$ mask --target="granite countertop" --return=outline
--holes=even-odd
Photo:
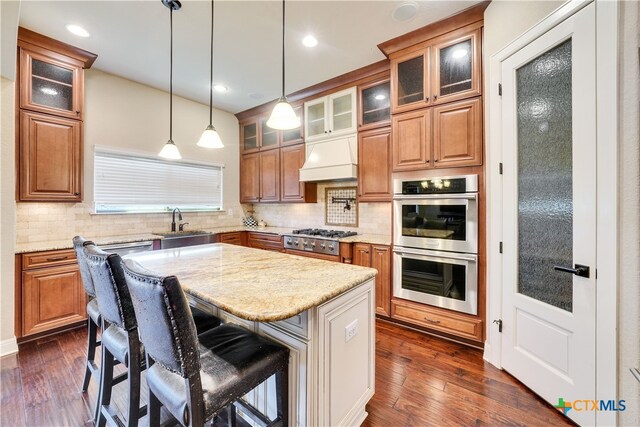
[[[68,238],[70,239],[23,243],[16,244],[15,252],[16,254],[23,253],[56,250],[71,249],[73,248],[72,237]],[[157,240],[162,237],[150,233],[145,234],[119,235],[105,237],[99,237],[92,240],[98,245],[106,245],[120,243],[126,243]],[[89,236],[85,236],[85,238],[90,238]]]
[[[378,273],[374,269],[226,244],[206,245],[126,255],[124,259],[134,259],[146,268],[164,275],[176,275],[186,292],[241,318],[253,321],[268,322],[286,319],[323,303],[373,278]]]
[[[368,234],[359,234],[357,235],[339,239],[340,242],[353,243],[365,243],[391,246],[392,240],[390,235],[374,234]]]

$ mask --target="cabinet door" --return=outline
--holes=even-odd
[[[77,264],[65,266],[46,268],[22,272],[22,310],[23,314],[22,329],[23,336],[37,333],[78,322],[86,319],[86,298],[82,285],[80,273]]]
[[[434,148],[434,166],[441,168],[448,167],[482,165],[483,140],[482,131],[482,106],[481,97],[469,100],[462,101],[433,108],[434,120],[433,144]]]
[[[392,113],[398,113],[424,107],[430,104],[430,86],[429,71],[430,49],[426,48],[391,59],[392,97]]]
[[[293,146],[284,147],[280,150],[281,154],[281,201],[304,201],[305,193],[305,183],[299,181],[299,169],[303,166],[305,159],[305,144],[301,144]]]
[[[327,98],[323,97],[315,100],[304,103],[304,114],[305,124],[304,129],[305,141],[309,141],[325,135],[328,131],[327,117],[328,113]]]
[[[371,265],[370,245],[366,243],[353,243],[353,264],[366,267],[370,267]]]
[[[358,136],[358,177],[359,201],[389,201],[392,199],[391,172],[391,133],[390,128],[383,128],[360,132]]]
[[[268,117],[260,119],[260,150],[266,150],[276,148],[280,145],[281,134],[278,130],[271,128],[266,124]]]
[[[376,310],[377,313],[385,316],[390,316],[390,299],[391,255],[390,248],[387,246],[372,245],[371,262],[371,267],[379,271],[376,277],[376,296],[375,294]]]
[[[431,109],[405,113],[393,116],[392,122],[393,158],[393,171],[414,170],[424,169],[430,166],[431,154],[431,127],[432,113]]]
[[[356,131],[357,118],[356,109],[356,87],[332,94],[328,96],[330,109],[330,125],[328,131],[331,136],[352,133]]]
[[[240,201],[243,203],[251,203],[259,201],[260,193],[260,158],[258,153],[242,154],[240,165]]]
[[[297,106],[299,107],[294,107],[294,111],[297,116],[301,118],[301,126],[297,128],[289,130],[283,130],[281,133],[281,140],[280,145],[283,146],[289,145],[293,145],[304,142],[304,120],[302,112],[302,106]]]
[[[432,70],[432,79],[433,103],[438,104],[481,95],[481,66],[480,43],[480,29],[469,32],[457,32],[435,39],[432,48],[433,61]]]
[[[258,125],[258,121],[257,120],[242,124],[241,125],[241,152],[245,153],[254,152],[258,151],[260,146],[259,141]]]
[[[371,83],[359,87],[359,103],[360,111],[358,125],[358,130],[362,131],[375,128],[387,126],[390,124],[390,83],[388,79]]]
[[[19,114],[21,127],[19,152],[20,164],[19,178],[20,192],[19,197],[20,201],[81,201],[82,177],[82,150],[81,131],[82,121],[23,111]]]
[[[280,198],[280,150],[276,149],[267,151],[260,152],[260,202],[277,202]]]
[[[81,63],[54,53],[47,55],[43,49],[37,48],[38,53],[21,47],[20,52],[20,108],[52,114],[63,117],[82,120],[82,79],[83,69]]]

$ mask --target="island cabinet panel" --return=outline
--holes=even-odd
[[[434,123],[433,128],[434,166],[438,168],[482,165],[482,128],[482,105],[481,98],[475,98],[470,100],[461,101],[436,107],[433,108]]]
[[[19,175],[19,198],[23,201],[47,201],[52,199],[70,201],[81,201],[82,173],[82,122],[75,120],[30,112],[22,110],[20,114]]]
[[[417,170],[427,168],[431,163],[431,133],[432,111],[431,109],[417,111],[394,115],[392,122],[393,171]]]
[[[280,148],[280,173],[281,171],[280,183],[281,187],[280,192],[280,199],[284,202],[317,202],[317,183],[300,182],[299,171],[304,164],[306,157],[304,144],[297,144]]]
[[[240,201],[243,203],[249,203],[258,202],[260,198],[260,160],[259,153],[248,154],[242,155],[240,165]]]
[[[259,185],[260,189],[260,195],[259,200],[262,202],[276,202],[280,200],[280,151],[276,149],[262,152],[259,153],[260,159],[260,181]]]
[[[16,307],[18,323],[16,327],[16,335],[20,338],[42,335],[43,333],[64,327],[78,324],[86,319],[86,308],[87,298],[83,288],[81,278],[74,251],[70,250],[62,250],[22,254],[16,256],[17,284]]]
[[[361,266],[375,268],[378,272],[375,281],[375,297],[376,313],[383,316],[390,316],[391,278],[391,251],[389,246],[381,245],[372,245],[365,243],[353,243],[353,264]]]
[[[360,132],[358,136],[358,184],[359,200],[362,202],[391,201],[393,194],[391,181],[391,131],[389,127],[380,129]]]

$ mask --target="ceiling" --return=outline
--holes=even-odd
[[[377,48],[377,44],[446,17],[469,7],[479,1],[419,1],[417,15],[408,21],[400,22],[393,19],[392,12],[402,1],[315,1],[291,0],[286,3],[286,92],[290,93],[383,59],[383,55]],[[19,21],[21,26],[90,51],[99,55],[94,68],[163,90],[169,90],[169,10],[157,0],[125,1],[37,1],[22,0]],[[214,106],[226,111],[236,113],[279,97],[281,77],[281,1],[224,1],[218,0],[215,7],[216,19],[215,23],[214,80],[228,87],[227,93],[214,93]],[[174,93],[208,105],[209,69],[210,1],[182,0],[182,9],[174,13]],[[78,24],[91,33],[90,38],[81,38],[70,33],[64,27],[68,24]],[[320,42],[315,48],[306,48],[300,41],[311,32]]]

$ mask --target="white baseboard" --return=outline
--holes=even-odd
[[[15,337],[14,337],[1,341],[0,342],[0,357],[16,353],[18,352],[18,348],[17,341]]]

